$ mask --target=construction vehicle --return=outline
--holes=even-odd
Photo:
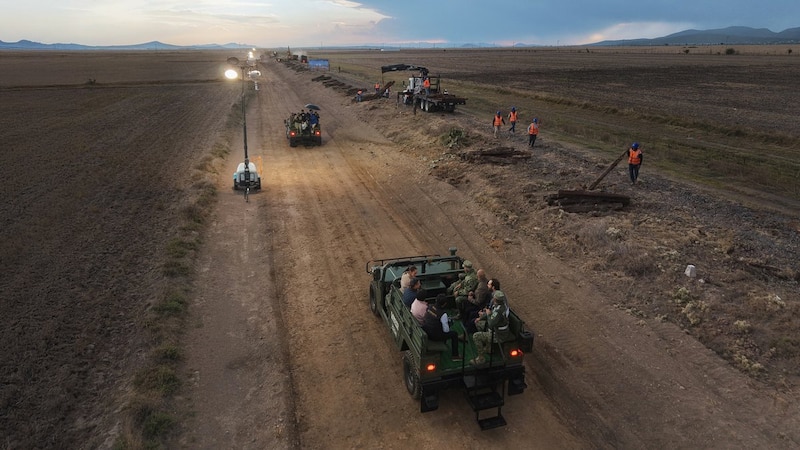
[[[382,73],[408,70],[419,71],[419,76],[408,77],[408,83],[404,82],[404,90],[397,92],[398,101],[407,104],[412,104],[416,107],[424,111],[429,112],[440,111],[451,112],[455,111],[456,105],[465,105],[468,99],[451,94],[441,86],[441,76],[430,76],[428,69],[424,67],[404,64],[396,64],[381,67]],[[429,88],[425,86],[426,79],[430,84]]]
[[[509,311],[509,326],[512,338],[503,342],[493,344],[484,364],[476,365],[466,362],[477,355],[471,335],[459,343],[459,352],[463,360],[453,360],[449,346],[442,342],[429,340],[426,333],[402,301],[400,282],[403,272],[410,266],[418,267],[417,278],[421,280],[425,301],[434,301],[440,293],[453,300],[452,294],[448,294],[448,286],[462,274],[463,259],[456,255],[457,249],[450,248],[448,256],[424,255],[372,260],[366,263],[366,272],[371,275],[369,291],[369,305],[373,314],[381,318],[390,332],[393,342],[402,353],[403,375],[406,387],[412,398],[420,401],[420,411],[424,413],[438,409],[438,393],[449,388],[465,389],[468,401],[482,430],[503,426],[507,424],[501,412],[506,396],[521,394],[526,389],[523,355],[533,349],[533,334],[525,328],[525,324],[513,311]],[[456,319],[450,329],[464,334],[464,325]],[[496,412],[487,418],[487,410]],[[451,318],[454,312],[454,308],[448,311]]]

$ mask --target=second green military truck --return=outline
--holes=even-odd
[[[453,360],[447,344],[429,340],[426,333],[402,301],[400,282],[403,272],[410,266],[416,266],[426,302],[433,302],[440,293],[452,297],[447,288],[463,273],[463,260],[454,248],[449,248],[449,256],[425,255],[377,259],[366,262],[366,271],[371,277],[369,289],[369,306],[373,314],[381,318],[388,329],[397,348],[401,352],[405,386],[414,399],[419,399],[421,413],[438,409],[438,393],[447,388],[464,389],[469,403],[481,428],[485,430],[507,425],[501,411],[507,395],[521,394],[526,387],[523,360],[524,354],[533,350],[533,335],[513,310],[509,311],[510,338],[502,342],[495,342],[484,364],[474,365],[469,362],[477,353],[471,336],[460,342],[459,354],[463,356],[463,360]],[[462,322],[454,321],[452,327],[460,334],[465,332]],[[448,315],[452,317],[456,310],[452,308]],[[485,411],[495,412],[490,417]]]

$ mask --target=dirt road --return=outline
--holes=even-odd
[[[186,448],[440,448],[612,448],[673,447],[772,448],[799,444],[797,406],[778,395],[769,394],[672,324],[640,321],[614,307],[616,292],[605,292],[502,224],[496,216],[450,185],[428,175],[433,162],[417,156],[413,149],[425,145],[422,137],[405,147],[389,140],[371,119],[375,105],[357,103],[274,62],[264,69],[266,79],[248,111],[250,158],[264,158],[263,189],[247,202],[230,188],[229,176],[242,157],[235,151],[219,179],[220,202],[202,254],[192,322],[186,341],[189,349],[185,373],[194,383],[183,398],[194,414],[180,434],[180,445]],[[460,391],[443,395],[438,411],[422,415],[402,384],[400,357],[381,322],[368,311],[366,261],[375,258],[445,252],[451,246],[502,281],[512,306],[536,332],[535,348],[526,365],[529,387],[523,395],[509,398],[503,410],[508,427],[481,433]],[[323,147],[290,148],[284,138],[283,119],[310,101],[322,107]],[[451,118],[413,116],[398,109],[396,120],[407,121],[409,137]]]

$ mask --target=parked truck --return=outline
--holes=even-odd
[[[462,105],[466,104],[467,99],[450,93],[441,86],[441,76],[430,76],[428,69],[424,67],[404,64],[396,64],[381,67],[382,73],[407,70],[418,71],[418,74],[408,78],[408,81],[403,83],[405,88],[397,93],[398,101],[407,104],[411,104],[422,110],[427,112],[442,111],[451,112],[455,111],[456,105]],[[429,86],[425,85],[429,82]]]
[[[468,402],[475,413],[478,424],[484,430],[507,425],[501,411],[506,397],[523,393],[526,387],[523,355],[533,349],[533,335],[513,310],[509,310],[509,327],[512,337],[502,342],[495,342],[484,364],[476,365],[467,362],[477,354],[471,335],[459,343],[459,354],[463,356],[463,360],[453,360],[448,345],[442,342],[432,341],[402,301],[400,282],[403,272],[411,265],[418,269],[417,276],[421,281],[424,300],[433,303],[439,294],[445,294],[452,302],[453,296],[447,292],[450,284],[458,279],[464,261],[452,247],[447,256],[423,255],[371,260],[366,263],[366,271],[371,277],[369,289],[369,306],[373,314],[381,318],[387,328],[396,347],[402,354],[403,374],[405,385],[412,398],[420,401],[420,411],[424,413],[438,409],[438,392],[451,388],[465,389]],[[451,326],[459,333],[465,333],[463,323],[455,320]],[[448,312],[451,317],[456,312],[453,307]]]

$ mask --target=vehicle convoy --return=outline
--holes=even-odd
[[[299,144],[310,145],[322,145],[321,128],[319,122],[319,115],[314,111],[311,110],[307,112],[293,113],[284,122],[286,129],[286,136],[291,147],[295,147]]]
[[[473,365],[468,361],[477,354],[471,335],[459,343],[459,353],[464,360],[453,360],[447,343],[429,340],[426,333],[402,301],[400,282],[403,272],[412,265],[418,268],[416,277],[420,279],[426,302],[434,302],[438,294],[446,294],[450,303],[454,300],[447,288],[463,274],[462,266],[464,259],[456,255],[457,249],[451,248],[448,256],[426,255],[372,260],[367,262],[366,270],[371,276],[369,291],[370,310],[385,323],[397,348],[402,352],[403,375],[406,387],[413,398],[420,400],[420,409],[422,413],[437,410],[439,392],[449,388],[465,388],[466,396],[480,426],[484,430],[507,425],[501,411],[506,395],[522,394],[526,387],[523,360],[524,353],[533,351],[533,334],[525,328],[525,324],[513,311],[509,311],[510,339],[493,344],[483,364]],[[464,334],[463,324],[456,319],[450,328]],[[481,417],[482,412],[494,410],[496,415]],[[448,316],[452,317],[456,310],[448,308]]]
[[[382,73],[407,70],[418,71],[420,75],[408,77],[408,83],[404,82],[404,90],[397,92],[397,101],[406,104],[412,104],[422,110],[427,112],[442,111],[451,112],[455,111],[456,105],[464,105],[468,99],[451,94],[445,89],[441,87],[441,76],[430,76],[428,69],[424,67],[404,64],[396,64],[381,67]]]

